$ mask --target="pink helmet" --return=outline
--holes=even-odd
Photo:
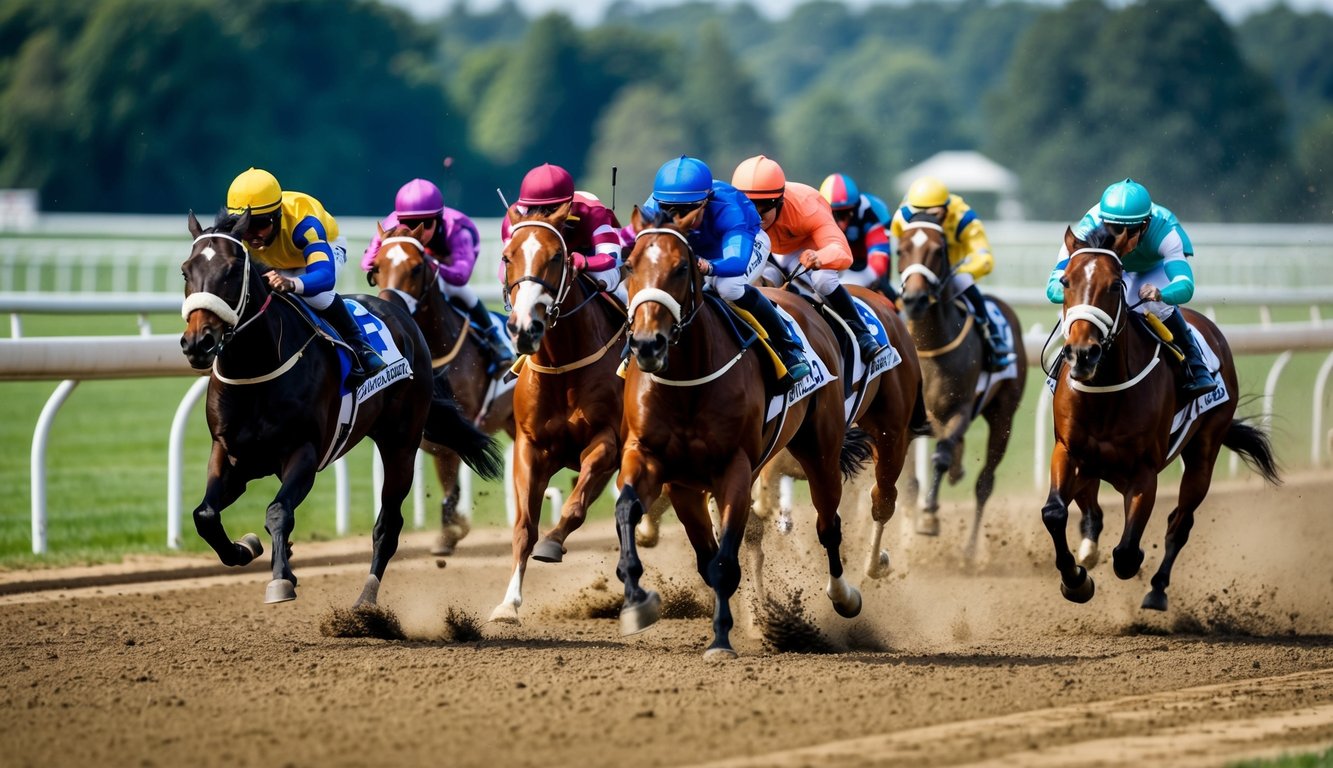
[[[550,164],[544,164],[529,171],[525,176],[521,184],[518,204],[526,206],[540,206],[562,204],[573,199],[575,188],[573,179],[569,172],[558,166]]]
[[[402,186],[395,197],[395,213],[399,219],[408,218],[423,218],[436,216],[442,213],[444,206],[442,194],[437,186],[428,180],[417,178]]]

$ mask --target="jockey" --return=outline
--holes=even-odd
[[[1014,354],[1000,327],[991,322],[976,281],[992,271],[995,264],[983,223],[961,196],[951,193],[941,181],[932,177],[920,177],[911,184],[891,223],[891,234],[895,239],[900,238],[904,227],[914,214],[924,211],[940,221],[946,240],[951,272],[950,287],[966,298],[981,329],[989,351],[986,367],[991,371],[1001,371],[1014,361]]]
[[[784,392],[812,372],[801,344],[779,314],[771,301],[751,283],[763,268],[769,251],[769,241],[762,231],[756,210],[747,198],[731,185],[713,178],[712,172],[701,160],[683,155],[664,163],[656,174],[652,194],[641,208],[650,218],[659,212],[678,218],[701,206],[707,206],[696,230],[688,233],[689,244],[698,257],[699,267],[720,297],[753,316],[768,333],[770,342],[788,371],[778,385]]]
[[[820,187],[820,193],[833,210],[834,219],[844,234],[852,253],[852,265],[840,273],[840,280],[845,284],[856,285],[881,291],[892,300],[898,297],[889,275],[891,263],[891,244],[887,229],[891,216],[887,205],[877,196],[860,192],[854,180],[846,174],[834,173],[825,178]]]
[[[1130,178],[1107,186],[1098,205],[1093,206],[1072,229],[1076,239],[1085,242],[1093,231],[1102,226],[1114,236],[1125,232],[1132,247],[1122,258],[1124,283],[1127,296],[1137,296],[1144,301],[1137,311],[1154,314],[1169,330],[1185,356],[1186,378],[1181,393],[1191,400],[1213,391],[1217,385],[1183,316],[1176,308],[1192,299],[1195,288],[1192,270],[1186,259],[1194,255],[1192,243],[1173,213],[1153,202],[1146,188]],[[1071,254],[1062,243],[1057,264],[1048,281],[1047,296],[1054,303],[1063,303],[1064,289],[1061,280]]]
[[[518,201],[511,207],[521,214],[553,212],[567,203],[570,207],[561,234],[576,271],[585,271],[602,285],[604,291],[615,294],[624,304],[627,300],[620,276],[621,248],[620,225],[614,213],[592,194],[575,191],[573,178],[564,168],[550,164],[544,164],[529,171],[522,180]],[[507,215],[501,223],[502,248],[511,239],[511,226]]]
[[[334,289],[338,269],[346,262],[346,239],[340,236],[336,221],[314,197],[298,192],[282,190],[276,178],[269,172],[251,167],[233,180],[227,194],[227,211],[233,214],[250,213],[249,225],[244,236],[245,243],[257,261],[272,268],[263,275],[274,292],[296,294],[322,318],[330,324],[354,351],[353,368],[348,377],[348,384],[354,388],[386,367],[385,362],[367,339],[360,324],[355,321]]]
[[[480,249],[480,235],[473,221],[461,212],[445,206],[441,192],[433,182],[418,178],[410,181],[399,189],[395,198],[395,209],[379,225],[386,233],[399,224],[413,229],[423,226],[422,242],[436,273],[436,285],[448,300],[464,311],[481,330],[496,369],[502,371],[513,363],[514,355],[494,324],[487,309],[469,283]],[[371,272],[381,245],[381,237],[376,233],[365,252],[361,264],[363,271]]]
[[[733,172],[732,184],[754,202],[761,219],[761,225],[769,237],[777,268],[787,275],[792,274],[798,265],[806,267],[805,277],[826,302],[847,324],[855,336],[863,358],[867,363],[883,348],[865,324],[845,287],[838,281],[838,272],[852,265],[853,257],[846,238],[834,219],[829,206],[816,189],[803,184],[788,181],[779,163],[759,154],[744,161]]]

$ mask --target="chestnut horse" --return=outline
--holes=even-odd
[[[259,538],[251,533],[234,542],[224,531],[220,512],[239,498],[249,481],[276,473],[282,486],[267,510],[266,527],[272,539],[272,578],[266,590],[266,603],[294,600],[297,580],[289,565],[296,508],[312,488],[317,471],[367,436],[374,440],[386,467],[380,510],[374,525],[371,569],[357,603],[375,603],[386,566],[396,551],[403,522],[401,506],[413,483],[415,453],[424,438],[458,452],[482,477],[499,477],[503,463],[493,441],[464,418],[448,397],[447,384],[426,375],[431,360],[420,332],[404,311],[371,296],[356,298],[386,326],[409,371],[353,405],[347,434],[340,433],[341,366],[337,349],[323,341],[298,298],[272,293],[242,242],[251,215],[231,216],[223,212],[213,227],[204,230],[191,212],[188,227],[195,238],[190,255],[182,265],[186,296],[182,310],[187,325],[180,344],[193,369],[212,369],[206,408],[212,443],[205,496],[193,514],[197,530],[225,565],[244,566],[263,553]]]
[[[846,289],[871,309],[885,329],[889,343],[900,355],[901,363],[860,385],[865,389],[856,402],[856,412],[848,415],[847,422],[868,433],[872,444],[875,472],[871,495],[871,517],[874,524],[865,572],[869,578],[881,578],[889,573],[889,553],[881,546],[885,526],[895,513],[898,494],[896,484],[906,460],[910,441],[928,428],[921,397],[921,367],[906,327],[890,300],[877,290],[850,285]],[[776,508],[776,487],[782,474],[805,480],[799,464],[785,451],[767,464],[760,474],[755,487],[754,517],[746,531],[747,550],[751,557],[751,568],[761,605],[764,597],[760,575],[763,561],[762,544],[765,528],[761,520]],[[783,533],[790,530],[791,522],[780,509],[776,528]],[[811,303],[813,292],[797,278],[796,290]],[[826,312],[830,322],[839,322],[840,318]],[[843,376],[850,376],[850,371],[842,371]]]
[[[845,617],[857,616],[863,602],[859,591],[844,579],[840,553],[841,523],[838,514],[843,476],[853,474],[870,456],[864,435],[849,434],[845,424],[841,384],[831,377],[766,426],[767,397],[762,382],[758,350],[737,340],[718,305],[704,296],[704,278],[685,233],[693,230],[704,207],[672,220],[662,215],[648,222],[637,206],[631,219],[638,236],[627,262],[632,365],[627,366],[619,497],[616,506],[616,523],[621,552],[617,572],[626,589],[620,629],[627,634],[645,630],[660,618],[660,596],[639,586],[642,570],[633,529],[669,483],[667,493],[695,551],[698,571],[715,593],[714,637],[705,657],[735,657],[728,637],[734,622],[729,602],[741,580],[738,554],[749,514],[752,482],[766,460],[785,446],[805,469],[818,517],[818,539],[827,551],[830,579],[827,592],[836,610]],[[813,308],[792,293],[767,288],[767,295],[797,320],[821,360],[834,361],[839,355],[835,337]],[[710,494],[717,502],[721,516],[721,542],[716,541],[705,501]],[[807,379],[796,386],[807,388],[820,383]]]
[[[939,222],[928,214],[918,213],[905,226],[899,241],[899,269],[902,282],[902,300],[908,328],[921,362],[925,405],[937,440],[932,459],[932,477],[916,528],[918,534],[938,535],[939,488],[946,472],[952,485],[963,477],[964,435],[978,415],[988,422],[986,458],[975,485],[976,510],[965,552],[970,560],[976,553],[984,508],[993,491],[996,470],[1007,449],[1015,416],[1026,384],[1027,361],[1016,314],[1008,304],[992,296],[986,297],[1001,310],[1014,336],[1015,371],[990,374],[984,367],[985,350],[983,337],[965,300],[948,292],[954,269],[950,264],[947,239]]]
[[[1124,498],[1126,522],[1120,542],[1113,550],[1114,573],[1123,580],[1136,576],[1144,559],[1140,540],[1154,506],[1159,473],[1179,455],[1184,463],[1177,504],[1168,519],[1163,558],[1141,607],[1164,612],[1168,606],[1166,592],[1174,562],[1189,538],[1195,512],[1208,492],[1216,459],[1223,445],[1237,453],[1272,485],[1281,482],[1269,439],[1264,432],[1236,418],[1237,374],[1229,346],[1217,326],[1199,313],[1177,307],[1217,356],[1219,389],[1190,403],[1179,398],[1177,380],[1179,364],[1126,299],[1121,258],[1129,250],[1131,233],[1114,235],[1099,227],[1083,244],[1068,230],[1064,239],[1071,255],[1064,274],[1063,328],[1065,337],[1053,400],[1055,445],[1051,456],[1051,487],[1041,515],[1053,541],[1063,596],[1074,602],[1087,602],[1096,591],[1093,579],[1069,551],[1066,532],[1069,500],[1077,500],[1084,513],[1082,555],[1089,568],[1096,560],[1102,512],[1095,502],[1100,482],[1109,482]],[[1183,408],[1194,418],[1173,435],[1173,419]]]
[[[451,307],[446,297],[437,288],[433,257],[427,253],[420,240],[422,232],[399,225],[389,232],[379,231],[381,245],[367,278],[371,285],[380,287],[379,298],[398,304],[412,315],[428,344],[434,376],[447,376],[460,410],[487,434],[503,429],[513,438],[512,388],[501,387],[500,381],[487,373],[489,358],[482,341],[470,327],[469,319]],[[444,450],[434,454],[436,473],[442,489],[440,516],[441,528],[429,550],[435,555],[449,555],[470,528],[468,518],[456,510],[461,495],[457,479],[461,460],[455,452]],[[493,388],[497,393],[487,402]]]
[[[506,302],[512,308],[506,325],[524,361],[513,394],[515,429],[513,486],[518,507],[513,532],[513,571],[506,595],[490,616],[491,621],[517,623],[528,556],[547,562],[561,562],[566,538],[584,523],[588,507],[602,492],[619,463],[623,383],[616,373],[625,323],[621,309],[612,306],[591,279],[577,272],[560,229],[571,209],[567,203],[548,214],[520,215],[516,209],[510,210],[511,237],[502,254]],[[550,478],[561,468],[577,469],[578,479],[563,508],[558,524],[538,542],[541,505]]]

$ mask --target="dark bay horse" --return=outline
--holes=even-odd
[[[735,657],[728,637],[734,622],[729,602],[741,580],[738,555],[750,510],[751,485],[766,459],[786,447],[806,471],[817,516],[818,539],[827,551],[830,579],[826,590],[836,610],[845,617],[857,616],[863,602],[859,591],[845,580],[840,554],[841,524],[838,514],[843,480],[870,458],[864,436],[848,438],[840,383],[835,380],[792,404],[786,414],[765,427],[767,401],[757,349],[736,341],[721,310],[704,296],[704,278],[686,236],[705,210],[700,207],[680,218],[645,220],[637,207],[631,219],[638,236],[628,260],[631,329],[629,342],[633,360],[626,371],[623,440],[616,521],[621,553],[616,573],[626,588],[620,629],[627,634],[645,630],[660,618],[660,596],[639,586],[643,570],[633,533],[645,510],[657,500],[665,488],[696,554],[698,572],[715,593],[714,637],[705,657]],[[767,288],[769,296],[796,319],[822,360],[838,359],[837,341],[813,308],[794,294]],[[721,542],[715,538],[705,499],[711,495],[717,502],[721,516]]]
[[[900,355],[901,363],[864,383],[856,382],[864,391],[856,402],[856,411],[847,415],[848,426],[854,425],[869,435],[874,457],[874,483],[871,489],[871,517],[874,523],[865,572],[869,578],[879,578],[889,573],[889,554],[882,546],[884,527],[895,514],[898,494],[896,484],[906,460],[910,442],[916,435],[913,430],[926,429],[926,419],[921,401],[921,367],[906,327],[890,300],[876,290],[850,285],[846,288],[871,309],[884,327],[890,344]],[[761,573],[763,559],[762,540],[766,528],[761,519],[773,510],[779,473],[805,480],[798,462],[785,451],[764,467],[755,486],[754,516],[746,532],[747,550],[751,558],[750,565],[761,605],[763,601]],[[805,290],[798,277],[799,293],[810,302],[813,289]],[[830,323],[841,321],[832,312],[825,312]],[[839,375],[847,378],[852,372],[844,369]]]
[[[468,318],[451,308],[445,296],[437,288],[433,257],[427,253],[421,242],[421,231],[399,226],[386,233],[380,230],[381,246],[367,280],[380,289],[380,298],[397,304],[412,315],[423,335],[430,353],[434,375],[446,375],[460,410],[487,434],[503,429],[513,438],[512,389],[500,388],[498,380],[487,373],[489,360],[482,341],[471,328]],[[441,529],[431,547],[431,553],[440,556],[452,554],[458,541],[466,535],[470,527],[467,517],[456,511],[460,496],[458,481],[460,457],[452,450],[431,451],[442,492],[440,519]],[[487,402],[492,387],[498,393]]]
[[[281,479],[281,488],[267,509],[266,526],[272,541],[272,578],[266,590],[266,603],[294,600],[297,581],[289,562],[296,509],[314,485],[316,472],[368,435],[375,441],[386,468],[381,505],[374,527],[371,567],[357,604],[375,603],[386,566],[396,551],[403,522],[400,506],[412,487],[415,453],[423,438],[455,450],[483,477],[497,477],[502,471],[501,457],[492,440],[472,426],[448,397],[447,385],[429,376],[430,354],[420,333],[406,312],[370,296],[357,299],[382,321],[410,369],[410,376],[394,379],[395,365],[361,389],[374,392],[357,403],[356,392],[349,397],[351,419],[345,435],[340,432],[341,372],[338,352],[323,339],[295,298],[273,292],[241,241],[251,217],[220,214],[214,226],[204,230],[191,212],[188,227],[196,239],[182,269],[185,284],[183,352],[195,370],[212,369],[206,408],[212,444],[205,495],[193,514],[198,534],[213,547],[224,565],[242,566],[262,554],[262,543],[253,533],[233,542],[222,526],[221,512],[239,498],[249,481],[274,474]],[[386,377],[392,382],[375,392],[376,380]]]
[[[963,477],[964,435],[978,415],[988,422],[986,459],[975,484],[976,509],[966,549],[967,558],[975,557],[985,505],[993,492],[995,472],[1006,451],[1026,382],[1027,362],[1018,319],[1013,309],[999,298],[987,297],[999,307],[1014,334],[1015,371],[1011,375],[987,372],[984,367],[986,353],[982,333],[964,299],[948,292],[952,275],[945,233],[936,219],[921,212],[905,225],[899,244],[899,269],[902,280],[902,300],[909,330],[921,364],[925,405],[937,440],[932,459],[932,477],[916,528],[919,534],[938,535],[939,489],[946,472],[952,485]]]
[[[1066,244],[1071,255],[1064,274],[1063,328],[1065,337],[1053,400],[1055,445],[1051,456],[1051,488],[1041,514],[1055,546],[1055,564],[1061,575],[1061,593],[1069,600],[1081,603],[1090,600],[1096,589],[1092,578],[1069,551],[1066,530],[1069,501],[1076,500],[1083,511],[1084,557],[1094,563],[1102,522],[1096,496],[1101,481],[1109,483],[1124,497],[1126,522],[1120,542],[1113,551],[1114,573],[1123,580],[1136,576],[1144,559],[1141,538],[1154,506],[1159,473],[1179,455],[1184,465],[1177,505],[1168,518],[1163,558],[1141,607],[1161,611],[1167,608],[1166,591],[1174,562],[1189,538],[1195,512],[1208,492],[1216,459],[1223,445],[1237,453],[1272,485],[1280,481],[1268,434],[1234,417],[1238,393],[1237,374],[1229,346],[1217,326],[1199,313],[1179,307],[1217,356],[1219,389],[1191,403],[1180,399],[1176,379],[1179,363],[1128,302],[1125,294],[1121,256],[1130,250],[1131,231],[1114,235],[1099,228],[1082,244],[1067,230]],[[1174,415],[1186,407],[1194,418],[1176,434],[1172,433]]]
[[[515,432],[513,481],[517,506],[513,535],[513,570],[507,593],[489,620],[516,624],[522,600],[522,585],[529,555],[545,562],[561,562],[566,538],[584,523],[588,506],[596,500],[619,465],[623,383],[616,373],[625,324],[622,310],[612,306],[590,279],[578,273],[560,230],[571,208],[566,204],[551,212],[520,215],[515,209],[510,211],[511,239],[503,251],[504,291],[511,310],[507,324],[519,353],[526,356],[513,393]],[[563,507],[558,524],[538,541],[543,496],[550,478],[563,467],[579,471],[577,481]]]

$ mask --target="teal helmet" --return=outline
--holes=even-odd
[[[1152,201],[1148,191],[1144,186],[1131,179],[1127,179],[1111,184],[1103,193],[1100,203],[1100,215],[1103,222],[1122,224],[1138,224],[1148,219],[1151,212]]]
[[[694,203],[703,201],[707,198],[712,188],[713,178],[711,171],[705,163],[698,159],[682,155],[663,164],[655,176],[652,196],[658,203],[665,204]]]

